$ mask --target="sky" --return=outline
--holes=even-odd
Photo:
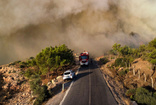
[[[0,0],[0,60],[0,64],[5,64],[16,60],[20,60],[28,58],[34,56],[46,47],[59,45],[66,44],[70,48],[79,53],[85,50],[89,51],[92,55],[99,56],[103,55],[105,52],[109,51],[114,43],[119,43],[125,45],[136,47],[142,44],[146,44],[154,38],[156,37],[156,1],[154,0],[90,0],[32,0]]]

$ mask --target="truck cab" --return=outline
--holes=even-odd
[[[88,52],[84,52],[80,54],[79,58],[80,64],[81,66],[86,65],[88,66],[89,64],[89,53]]]

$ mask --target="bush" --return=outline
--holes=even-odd
[[[42,83],[41,80],[38,75],[32,75],[31,78],[32,80],[30,82],[30,87],[33,92],[33,94],[38,96],[35,101],[34,104],[35,105],[41,105],[41,103],[47,99],[50,95],[48,89],[47,91],[47,86],[45,85],[41,86]]]
[[[34,103],[34,105],[39,105],[49,97],[49,93],[48,92],[47,87],[48,86],[44,85],[40,87],[40,91],[39,95],[36,99]]]
[[[124,69],[126,70],[122,70],[118,72],[119,77],[120,76],[123,76],[127,74],[129,71],[129,69]]]
[[[109,51],[110,54],[117,55],[117,51],[116,51],[112,49],[112,50]]]
[[[27,69],[25,73],[24,72],[24,76],[27,76],[25,77],[30,78],[32,74],[33,76],[34,74],[34,73],[32,69]]]
[[[135,95],[136,91],[136,90],[137,89],[131,89],[127,90],[125,95],[131,98],[132,100],[134,95]]]
[[[153,97],[156,98],[156,92],[154,92]]]
[[[123,70],[122,70],[117,73],[119,74],[117,75],[122,76],[126,75],[126,72]]]
[[[110,61],[105,57],[104,58],[100,58],[100,62],[103,64],[105,64]]]
[[[152,96],[152,92],[150,92],[146,89],[141,87],[139,88],[137,88],[136,93],[134,97],[134,100],[136,100],[138,104],[142,104],[151,105],[156,105],[156,98]]]
[[[125,65],[124,61],[123,63],[123,58],[117,58],[115,61],[114,66],[117,67],[119,66],[124,67]]]
[[[156,65],[156,59],[152,59],[151,62],[153,65]]]

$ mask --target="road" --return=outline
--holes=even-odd
[[[88,66],[90,67],[81,67],[77,76],[73,82],[69,91],[66,97],[65,97],[63,102],[62,105],[117,105],[117,103],[114,98],[111,92],[106,84],[105,80],[103,78],[102,74],[96,64],[95,63],[90,65]]]

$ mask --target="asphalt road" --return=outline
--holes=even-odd
[[[90,65],[88,66],[90,67],[81,67],[77,76],[74,80],[68,93],[66,97],[65,97],[63,102],[62,105],[117,105],[117,103],[114,98],[111,92],[106,84],[105,80],[103,78],[102,74],[96,64],[95,63]]]

